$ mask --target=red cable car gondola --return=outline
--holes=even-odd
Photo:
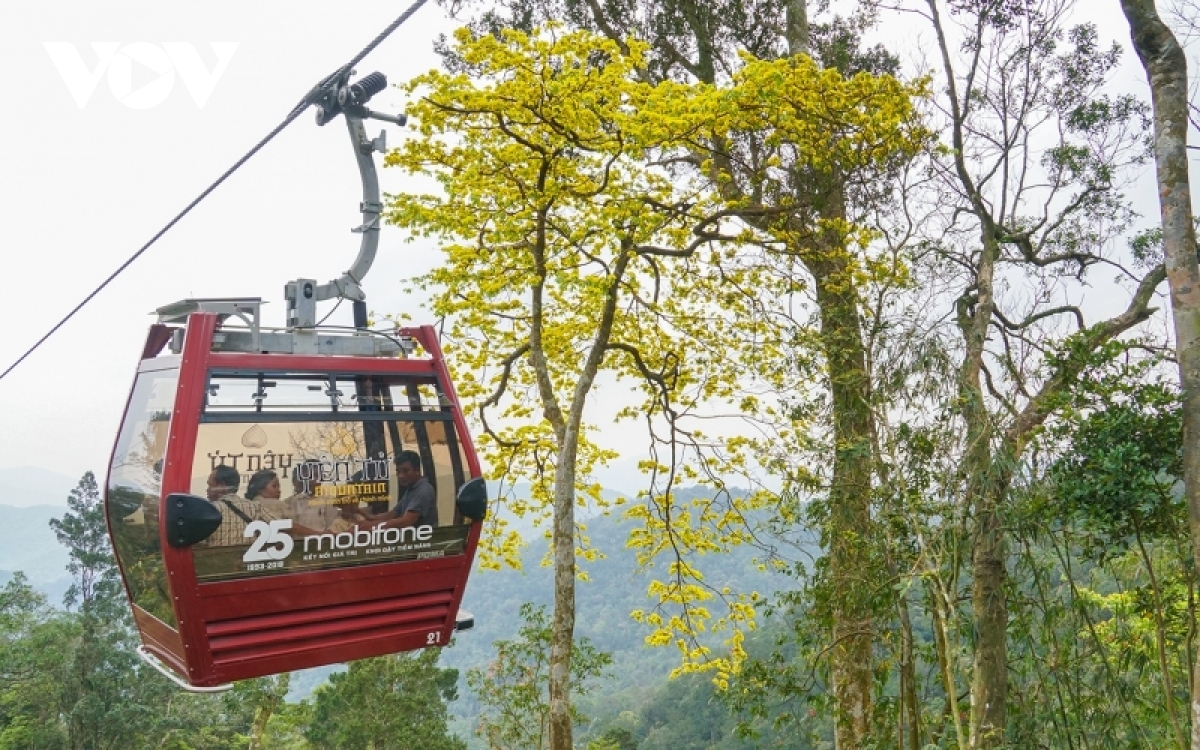
[[[258,299],[189,300],[162,308],[148,336],[110,464],[105,500],[109,529],[142,643],[142,652],[156,658],[190,688],[214,688],[234,680],[443,644],[460,623],[459,607],[473,560],[487,498],[480,468],[434,330],[428,326],[383,333],[367,330],[360,283],[374,257],[381,204],[371,151],[383,149],[382,139],[368,142],[361,118],[377,116],[362,105],[387,83],[374,73],[351,85],[345,74],[327,85],[318,107],[320,125],[345,114],[364,184],[362,244],[357,262],[341,278],[323,286],[304,278],[288,284],[288,328],[277,331],[260,327]],[[333,330],[316,327],[316,301],[337,298],[354,300],[356,329]],[[400,513],[383,523],[377,516],[395,507]]]

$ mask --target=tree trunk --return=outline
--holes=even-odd
[[[286,695],[290,685],[290,673],[284,673],[265,690],[259,702],[248,739],[247,750],[261,750],[263,741],[270,718],[276,711]]]
[[[574,636],[576,599],[575,534],[574,510],[575,506],[575,485],[578,430],[567,429],[563,443],[559,446],[554,482],[554,507],[552,539],[554,576],[554,607],[551,627],[552,641],[549,666],[549,750],[572,750],[573,744],[570,705],[570,662]]]
[[[975,277],[974,291],[959,299],[957,307],[957,322],[963,337],[966,352],[960,369],[958,385],[961,411],[966,430],[964,469],[967,480],[966,501],[975,516],[972,549],[972,611],[975,633],[971,687],[970,748],[990,749],[1004,746],[1007,691],[1007,619],[1005,547],[1000,510],[1008,483],[995,474],[1006,470],[996,465],[997,457],[993,450],[993,425],[985,400],[982,369],[988,331],[995,309],[993,281],[999,251],[994,222],[977,197],[974,211],[980,221],[982,250]]]
[[[835,451],[829,498],[830,575],[833,625],[833,645],[830,655],[836,710],[835,747],[848,750],[865,746],[871,726],[873,674],[873,594],[879,581],[872,575],[871,534],[871,480],[873,473],[873,416],[870,405],[870,381],[866,363],[866,351],[859,319],[859,300],[841,240],[834,240],[821,250],[823,256],[807,263],[814,277],[821,322],[820,337],[830,379]]]
[[[1200,560],[1200,279],[1190,191],[1187,152],[1188,106],[1187,60],[1172,32],[1158,16],[1154,0],[1121,0],[1121,5],[1130,26],[1133,45],[1145,69],[1151,90],[1154,114],[1154,146],[1160,202],[1164,253],[1171,300],[1183,403],[1183,473],[1194,559]],[[1200,750],[1200,662],[1193,664],[1191,714],[1191,747]]]
[[[836,708],[835,747],[847,750],[866,746],[872,726],[874,613],[872,600],[878,580],[872,570],[871,496],[875,462],[875,424],[871,404],[871,376],[867,366],[867,349],[860,321],[860,299],[847,254],[845,238],[827,229],[819,242],[818,257],[804,259],[814,278],[817,304],[820,311],[820,340],[829,373],[833,421],[834,461],[829,497],[830,573],[833,602],[833,646],[830,652],[832,680]],[[809,25],[806,0],[789,0],[784,16],[789,54],[809,54]],[[835,178],[821,215],[823,219],[846,220],[846,198]]]
[[[927,0],[949,89],[955,171],[980,225],[980,254],[973,283],[956,302],[956,315],[965,350],[958,376],[959,409],[965,426],[966,440],[963,468],[967,483],[965,503],[974,513],[974,533],[972,551],[972,595],[975,642],[971,687],[971,714],[969,740],[971,748],[998,748],[1004,745],[1007,690],[1007,605],[1004,588],[1006,574],[1003,531],[999,511],[1007,486],[993,475],[997,468],[992,444],[994,433],[984,394],[983,365],[986,344],[995,311],[994,278],[1000,252],[996,221],[967,167],[965,156],[966,103],[971,93],[967,90],[961,102],[951,58],[950,43],[945,33],[936,0]]]
[[[931,615],[934,634],[934,643],[939,669],[941,673],[946,697],[945,702],[945,712],[955,732],[956,747],[962,750],[967,747],[966,734],[964,730],[958,704],[958,691],[955,681],[952,654],[956,649],[952,649],[950,638],[951,634],[947,623],[957,619],[954,606],[945,584],[937,575],[929,577],[930,585]],[[931,744],[937,746],[939,737],[933,736]]]
[[[900,595],[897,607],[901,630],[900,635],[900,694],[898,699],[900,708],[898,742],[898,750],[921,750],[922,721],[921,708],[917,694],[917,680],[913,628],[910,615],[907,594]]]
[[[788,0],[785,11],[785,26],[789,55],[809,54],[809,39],[810,33],[807,9],[807,0]]]
[[[1003,746],[1006,717],[1007,683],[1007,606],[1005,591],[1006,572],[1005,561],[1005,540],[998,506],[1002,500],[1002,489],[981,494],[976,504],[976,523],[972,562],[973,575],[972,596],[973,617],[976,631],[971,699],[970,747],[975,748],[998,748]]]
[[[975,632],[971,692],[970,748],[982,749],[1000,748],[1004,745],[1007,714],[1007,650],[1006,549],[1001,510],[1008,488],[1009,471],[996,462],[1009,460],[994,452],[991,418],[985,403],[981,382],[984,345],[994,306],[992,283],[998,247],[986,238],[977,277],[977,297],[972,311],[969,304],[960,304],[959,322],[967,347],[959,385],[967,439],[964,466],[967,479],[966,501],[974,514],[972,553],[972,612]],[[985,218],[982,223],[988,232],[992,224]]]
[[[569,409],[565,418],[551,382],[542,340],[542,286],[539,282],[533,290],[530,353],[535,368],[545,415],[554,428],[557,440],[554,486],[554,517],[552,533],[555,601],[551,629],[551,652],[549,666],[549,750],[573,750],[573,731],[571,719],[570,672],[576,614],[575,502],[576,466],[585,404],[611,340],[619,289],[631,258],[631,245],[624,242],[622,252],[613,265],[606,298],[591,347],[574,388]],[[545,278],[544,254],[539,254],[538,271]]]
[[[994,307],[992,280],[999,246],[987,235],[992,234],[990,217],[981,216],[984,247],[976,277],[977,296],[974,301],[960,300],[958,320],[967,349],[960,375],[959,389],[967,440],[964,464],[967,480],[967,501],[974,514],[972,553],[972,610],[975,632],[971,689],[969,744],[970,748],[996,748],[1003,745],[1006,720],[1007,681],[1007,603],[1005,595],[1005,547],[999,508],[1002,498],[991,480],[995,458],[992,451],[993,433],[980,382],[987,329]]]

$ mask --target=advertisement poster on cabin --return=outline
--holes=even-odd
[[[435,558],[463,553],[470,526],[387,528],[358,526],[336,533],[331,532],[293,537],[287,533],[291,529],[275,528],[265,522],[257,521],[246,526],[253,539],[248,547],[193,547],[193,553],[197,580],[207,581],[309,571],[358,565]],[[254,524],[262,524],[267,528],[261,529]]]

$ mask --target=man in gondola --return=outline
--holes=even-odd
[[[420,455],[414,451],[402,451],[396,458],[396,470],[398,482],[402,489],[401,496],[393,509],[384,513],[374,515],[358,512],[367,523],[385,528],[392,528],[438,526],[438,513],[436,492],[432,484],[422,475]]]

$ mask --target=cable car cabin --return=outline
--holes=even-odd
[[[109,530],[144,648],[190,685],[199,688],[275,673],[448,643],[474,557],[486,500],[478,462],[432,327],[404,329],[395,337],[299,332],[276,334],[257,328],[258,300],[190,301],[160,310],[160,321],[186,322],[186,327],[152,326],[132,389],[107,477],[106,505]],[[416,525],[377,524],[373,516],[395,508],[419,463],[426,501]],[[223,327],[226,318],[254,316],[249,329]],[[273,336],[287,336],[292,353],[262,353],[282,346]]]

